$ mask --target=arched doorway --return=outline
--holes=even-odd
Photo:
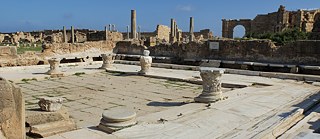
[[[242,25],[238,25],[234,27],[233,30],[233,38],[241,38],[245,37],[246,33],[246,30],[244,26]]]
[[[314,21],[313,28],[312,32],[320,32],[320,13],[317,13],[314,17]]]

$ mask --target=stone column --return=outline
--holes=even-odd
[[[140,57],[140,61],[141,71],[140,69],[139,74],[147,74],[149,72],[152,62],[152,57],[149,56],[150,52],[149,50],[144,50],[143,54],[144,55]]]
[[[64,43],[68,43],[67,32],[66,33],[66,28],[67,27],[63,26],[63,35]]]
[[[127,40],[129,40],[130,39],[129,26],[127,26]]]
[[[71,26],[71,43],[75,43],[75,35],[74,28],[75,27]]]
[[[102,67],[101,65],[100,69],[112,68],[113,67],[112,64],[114,63],[115,55],[116,54],[101,54],[103,62]]]
[[[137,37],[136,33],[137,35],[136,26],[136,11],[135,10],[131,10],[131,36],[132,34],[131,38],[134,39],[138,38]]]
[[[190,42],[194,41],[194,18],[192,17],[190,17],[190,27],[189,34],[190,32],[189,36],[190,35],[189,37],[190,41],[189,39]]]
[[[138,26],[138,39],[141,40],[141,28],[142,27]]]
[[[47,70],[47,74],[50,75],[57,74],[61,74],[59,66],[60,62],[60,59],[56,58],[51,58],[53,59],[49,59],[48,61],[50,65],[50,68],[48,72]]]
[[[111,24],[109,24],[109,31],[112,31]]]
[[[171,31],[170,38],[170,42],[173,43],[175,42],[175,27],[176,29],[175,20],[173,19],[171,19]]]
[[[116,32],[116,26],[117,25],[113,24],[113,31]]]
[[[195,102],[206,103],[210,103],[218,101],[223,99],[222,92],[221,81],[221,77],[224,72],[224,69],[215,68],[209,67],[200,67],[200,73],[203,83],[203,89],[202,94],[201,94],[193,100],[197,101]]]
[[[105,27],[105,39],[107,42],[108,38],[108,29],[106,25]]]

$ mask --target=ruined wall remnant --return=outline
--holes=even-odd
[[[163,25],[157,25],[156,34],[158,39],[162,42],[169,42],[170,40],[170,27]]]
[[[24,139],[25,137],[25,110],[24,99],[20,89],[11,84],[7,81],[4,79],[0,77],[0,107],[0,134],[8,139]]]
[[[117,42],[116,46],[113,50],[114,53],[121,54],[127,54],[138,55],[142,55],[143,51],[147,49],[147,47],[143,45],[144,44],[139,41],[119,41],[121,42]]]
[[[95,42],[91,42],[77,43],[72,44],[70,43],[59,43],[45,44],[41,47],[43,47],[43,54],[46,55],[59,55],[75,53],[87,53],[85,52],[99,53],[105,51],[113,51],[111,50],[115,47],[115,43],[112,41],[99,41]]]
[[[231,38],[233,38],[233,31],[236,25],[243,25],[246,30],[246,34],[252,34],[257,35],[265,33],[271,33],[280,32],[286,29],[291,28],[298,28],[302,31],[307,32],[319,32],[320,30],[320,9],[312,10],[287,11],[284,6],[281,5],[278,10],[277,12],[270,13],[262,15],[257,15],[253,20],[249,19],[231,20],[222,19],[222,37]]]
[[[0,46],[0,56],[17,56],[17,50],[16,46]]]

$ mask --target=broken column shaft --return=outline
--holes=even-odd
[[[106,25],[105,28],[105,40],[108,40],[108,29]]]

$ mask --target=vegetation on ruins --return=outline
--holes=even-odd
[[[299,40],[305,40],[309,39],[310,33],[305,32],[301,31],[297,28],[292,28],[294,29],[285,29],[285,30],[281,32],[271,33],[267,33],[256,35],[252,33],[247,34],[246,37],[248,38],[265,39],[269,39],[276,43],[278,45],[283,45]]]

